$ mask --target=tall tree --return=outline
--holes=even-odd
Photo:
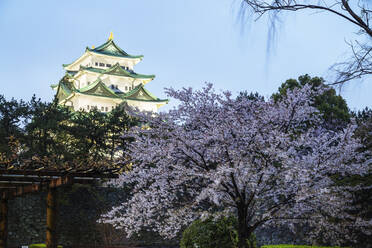
[[[350,114],[349,109],[345,100],[341,96],[336,94],[336,92],[333,88],[326,85],[324,79],[320,77],[311,77],[307,74],[301,76],[297,79],[289,79],[284,82],[278,89],[278,93],[274,93],[272,96],[275,101],[279,100],[284,96],[285,96],[288,90],[292,90],[296,88],[301,88],[307,85],[314,88],[322,86],[323,90],[323,93],[318,95],[311,96],[313,102],[312,106],[316,107],[322,115],[322,119],[323,118],[326,125],[331,128],[343,128],[346,124],[350,122]]]
[[[108,115],[108,136],[106,141],[108,144],[108,153],[111,157],[111,159],[118,158],[122,157],[123,155],[122,151],[126,148],[127,145],[130,140],[122,138],[123,134],[127,132],[132,127],[138,125],[138,120],[129,115],[128,112],[127,106],[122,104],[117,107],[112,111]]]
[[[214,92],[211,85],[207,85],[203,90],[194,92],[191,88],[178,91],[172,89],[168,90],[167,94],[181,102],[176,109],[157,115],[143,114],[139,116],[146,126],[132,129],[128,136],[135,138],[123,159],[125,163],[133,163],[133,169],[128,174],[124,174],[116,183],[120,185],[127,183],[135,185],[132,198],[103,216],[102,221],[124,229],[128,236],[144,228],[151,228],[166,237],[174,237],[181,228],[195,219],[212,214],[231,213],[238,218],[239,248],[248,247],[247,240],[255,229],[264,225],[273,225],[289,221],[304,221],[310,224],[330,226],[321,213],[325,210],[339,211],[350,201],[342,186],[335,186],[329,175],[338,174],[363,174],[366,170],[365,155],[358,152],[360,145],[357,139],[353,138],[354,125],[349,125],[338,131],[326,129],[323,125],[317,109],[312,106],[311,96],[322,89],[308,85],[288,91],[280,101],[265,101],[259,97],[252,100],[247,97],[233,99],[230,93],[218,94]],[[338,222],[338,229],[353,225],[352,222]]]
[[[352,185],[361,184],[365,186],[355,192],[354,193],[354,200],[353,204],[356,208],[356,210],[349,212],[361,219],[368,220],[372,220],[372,165],[371,163],[369,173],[363,176],[355,176],[343,179],[338,183],[343,183],[346,185]],[[361,139],[363,146],[362,150],[368,150],[372,152],[372,109],[366,108],[363,110],[353,114],[356,120],[358,126],[355,132],[355,136]],[[361,232],[357,229],[353,230],[357,235],[358,238],[363,246],[364,247],[372,246],[372,225],[369,229],[369,233]]]
[[[30,122],[24,126],[25,140],[21,143],[26,147],[20,155],[23,158],[38,158],[38,162],[41,159],[48,158],[49,164],[45,164],[45,166],[51,166],[61,164],[57,161],[68,160],[72,160],[71,154],[69,153],[70,137],[67,132],[68,121],[71,117],[71,112],[66,108],[60,107],[54,103],[48,103],[40,101],[31,101],[29,105],[30,106],[31,118]]]
[[[359,138],[364,149],[369,149],[372,151],[371,136],[369,133],[372,129],[372,111],[367,108],[364,110],[357,113],[351,113],[349,110],[345,100],[339,95],[337,95],[334,89],[324,84],[324,79],[317,77],[311,77],[307,74],[295,79],[289,79],[279,87],[278,93],[272,95],[273,99],[277,101],[281,99],[288,91],[308,85],[312,87],[323,87],[324,91],[323,93],[312,97],[313,102],[312,106],[316,107],[320,112],[327,128],[336,129],[344,128],[347,123],[350,123],[352,116],[356,119],[357,128],[354,134]],[[353,218],[361,218],[366,220],[370,218],[372,212],[369,208],[372,200],[371,197],[371,190],[369,188],[372,183],[372,176],[370,171],[369,173],[363,176],[354,176],[348,177],[342,176],[334,177],[338,184],[344,184],[344,186],[362,184],[363,188],[354,192],[350,192],[353,196],[353,211],[344,210],[356,216]],[[363,232],[359,232],[358,228],[348,229],[348,233],[352,233],[362,247],[367,247],[366,244],[371,243],[371,239]],[[336,215],[329,213],[324,218],[337,219]]]
[[[11,100],[7,100],[3,95],[0,95],[0,161],[8,167],[12,167],[14,163],[17,163],[18,159],[18,153],[22,150],[21,145],[25,140],[24,126],[28,123],[32,115],[32,111],[29,103],[25,102],[22,100],[18,101],[13,98]],[[31,101],[35,102],[39,101],[34,96]]]
[[[7,163],[10,167],[15,165],[28,168],[49,169],[56,168],[69,170],[73,168],[77,170],[84,169],[94,169],[105,163],[110,164],[118,170],[121,164],[116,164],[116,160],[128,141],[120,138],[128,129],[137,123],[135,119],[128,115],[124,108],[120,107],[108,113],[102,113],[95,110],[88,112],[75,112],[54,102],[42,102],[34,97],[28,102],[13,100],[8,101],[0,95],[0,160],[3,164]]]
[[[370,24],[370,16],[371,14],[370,1],[366,0],[353,1],[347,0],[327,0],[323,1],[311,0],[307,1],[301,0],[278,0],[274,1],[268,0],[242,0],[243,4],[242,3],[243,8],[248,8],[250,12],[258,18],[266,14],[270,17],[272,27],[271,31],[275,29],[275,24],[279,19],[280,15],[286,12],[292,12],[308,10],[312,10],[315,12],[323,12],[330,13],[356,26],[356,33],[360,34],[360,39],[354,42],[349,42],[351,54],[350,58],[347,60],[333,65],[332,69],[336,72],[336,76],[331,83],[336,84],[341,84],[354,79],[364,77],[372,74],[372,47],[371,43],[372,35],[372,30]]]
[[[23,101],[18,101],[13,98],[11,100],[7,100],[3,95],[0,95],[0,151],[5,157],[11,154],[11,147],[9,143],[12,139],[15,140],[22,138],[22,125],[25,125],[30,116],[30,111],[29,107],[27,103]]]

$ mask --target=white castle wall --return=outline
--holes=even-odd
[[[81,94],[77,94],[76,96],[72,98],[72,104],[75,111],[82,110],[89,111],[94,108],[96,108],[100,111],[104,112],[108,112],[115,108],[115,107],[122,101],[118,99],[118,100],[106,97],[98,97],[85,95]]]
[[[155,103],[143,102],[139,101],[135,101],[127,100],[128,105],[134,107],[138,108],[141,111],[146,111],[157,112],[158,108],[157,104]]]
[[[135,65],[142,60],[138,58],[135,59],[119,57],[110,56],[97,54],[89,52],[87,52],[67,67],[69,71],[70,70],[76,71],[79,70],[80,66],[81,65],[89,67],[89,66],[94,67],[105,69],[109,68],[111,66],[107,66],[107,64],[112,66],[118,63],[122,66],[127,67],[131,70],[133,70]]]
[[[99,97],[91,96],[80,94],[76,94],[76,96],[71,99],[65,106],[72,106],[75,111],[84,110],[89,112],[92,108],[96,108],[102,112],[109,112],[123,101],[120,99],[115,99],[107,97]],[[146,111],[157,112],[158,108],[159,108],[158,104],[150,102],[135,101],[127,100],[128,105],[132,107],[137,108],[141,111]]]
[[[118,86],[118,89],[123,92],[127,92],[129,91],[140,84],[141,84],[142,81],[140,80],[127,77],[120,77],[113,75],[103,75],[101,78],[102,81],[109,87],[113,85],[116,86]]]

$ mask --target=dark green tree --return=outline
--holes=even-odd
[[[345,101],[341,96],[337,95],[334,89],[324,84],[324,79],[317,77],[311,77],[307,74],[295,79],[289,79],[279,87],[278,93],[273,94],[272,97],[275,101],[279,101],[286,93],[289,89],[293,89],[297,87],[302,87],[309,84],[313,87],[324,86],[325,90],[323,94],[314,98],[313,101],[314,102],[313,106],[317,108],[322,115],[324,122],[326,128],[341,128],[353,118],[355,119],[357,126],[355,136],[360,139],[365,148],[362,149],[372,151],[372,110],[367,108],[362,111],[355,113],[350,112]],[[332,175],[336,185],[341,185],[360,186],[360,190],[352,192],[354,201],[353,202],[353,207],[356,207],[357,211],[349,212],[348,213],[359,218],[368,219],[372,219],[372,193],[371,189],[372,181],[372,174],[370,173],[365,176],[358,176]],[[370,242],[372,242],[371,238],[366,236],[362,231],[355,229],[350,231],[349,235],[358,237],[358,247],[363,247]],[[340,220],[330,219],[331,223],[332,221],[336,222]],[[352,244],[344,244],[348,246]]]
[[[49,158],[51,163],[55,165],[59,164],[58,161],[67,160],[73,160],[74,158],[70,152],[70,136],[67,131],[68,121],[71,117],[71,113],[69,109],[64,107],[59,106],[55,103],[47,103],[39,101],[31,101],[30,103],[31,121],[24,127],[25,133],[25,140],[24,144],[28,148],[24,150],[22,156],[25,158],[35,157],[42,158]],[[45,166],[49,166],[46,163]]]
[[[73,136],[72,145],[75,149],[75,156],[80,158],[89,157],[95,161],[108,157],[107,151],[108,147],[107,137],[108,127],[107,114],[100,112],[94,109],[89,112],[74,112],[70,120],[69,127],[69,133]]]
[[[372,151],[372,109],[366,107],[366,108],[362,110],[357,112],[353,112],[352,114],[356,121],[358,125],[358,127],[356,131],[356,136],[357,136],[362,139],[362,143],[364,144],[365,149]]]
[[[3,95],[0,95],[0,152],[3,156],[8,157],[11,153],[11,148],[10,144],[11,140],[18,140],[23,138],[23,133],[22,126],[26,124],[30,117],[30,112],[29,105],[22,100],[18,101],[13,98],[11,100],[7,100]]]
[[[258,92],[253,93],[253,92],[248,93],[248,91],[242,91],[242,93],[241,91],[237,97],[238,102],[239,101],[243,99],[247,99],[253,101],[258,101],[256,100],[263,101],[264,99],[263,95],[262,97]]]
[[[238,243],[237,220],[234,216],[226,217],[223,216],[216,220],[211,218],[204,220],[197,220],[193,222],[190,226],[186,228],[182,234],[180,245],[181,248],[192,248],[196,247],[207,248],[213,248],[217,247],[222,248],[236,248]],[[254,234],[252,234],[249,240],[246,241],[249,248],[256,248],[256,240]]]
[[[48,103],[34,97],[28,102],[12,99],[8,101],[0,95],[0,161],[10,167],[15,164],[22,167],[27,165],[29,169],[34,168],[42,169],[46,168],[50,169],[56,167],[68,169],[74,168],[78,170],[85,168],[94,168],[100,164],[110,164],[116,168],[121,164],[115,164],[117,159],[129,140],[123,139],[123,135],[132,126],[137,125],[137,121],[128,114],[125,108],[121,106],[108,113],[102,113],[94,109],[89,112],[80,111],[75,112],[68,108],[59,105],[55,102]]]
[[[354,205],[358,207],[358,210],[351,213],[352,214],[360,217],[366,220],[372,220],[372,165],[371,163],[369,173],[364,176],[357,176],[344,178],[340,183],[350,185],[362,185],[362,188],[354,193]],[[363,146],[363,150],[368,150],[372,152],[372,109],[366,108],[361,111],[356,112],[352,113],[352,114],[355,119],[358,126],[355,132],[355,136],[361,139]],[[367,245],[372,244],[372,239],[371,235],[366,235],[360,232],[358,236],[359,244],[360,247],[367,247]],[[372,232],[372,229],[369,231]]]
[[[130,128],[139,124],[136,118],[131,117],[127,112],[125,106],[121,105],[107,114],[108,130],[107,144],[108,146],[108,155],[109,153],[112,160],[114,157],[120,155],[122,158],[123,154],[119,154],[125,150],[126,144],[131,141],[122,137],[125,132]]]
[[[302,87],[305,85],[311,85],[312,87],[316,87],[323,86],[325,89],[324,93],[319,96],[315,96],[313,99],[314,104],[312,105],[319,110],[322,116],[327,127],[334,128],[340,128],[350,121],[350,112],[345,100],[339,95],[337,95],[335,89],[326,85],[323,78],[319,77],[312,77],[306,74],[299,77],[298,80],[294,79],[289,79],[280,86],[277,93],[273,94],[272,97],[275,101],[281,100],[282,96],[286,95],[287,90],[292,90],[298,87]]]

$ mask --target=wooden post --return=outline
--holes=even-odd
[[[0,202],[0,248],[7,248],[7,238],[8,232],[7,228],[8,222],[8,200],[7,193],[5,190],[4,192],[0,192],[2,193],[0,197],[1,197]]]
[[[57,234],[56,230],[57,218],[57,189],[54,187],[48,187],[47,202],[47,220],[46,241],[46,248],[57,248]]]

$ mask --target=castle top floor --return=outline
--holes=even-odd
[[[64,69],[67,71],[78,71],[80,68],[80,66],[97,68],[101,69],[105,69],[109,68],[118,63],[125,69],[129,71],[133,71],[135,65],[143,59],[143,55],[134,56],[127,53],[116,44],[113,40],[113,35],[111,32],[109,39],[103,44],[97,47],[91,47],[93,48],[86,47],[84,54],[70,64],[63,64]]]

